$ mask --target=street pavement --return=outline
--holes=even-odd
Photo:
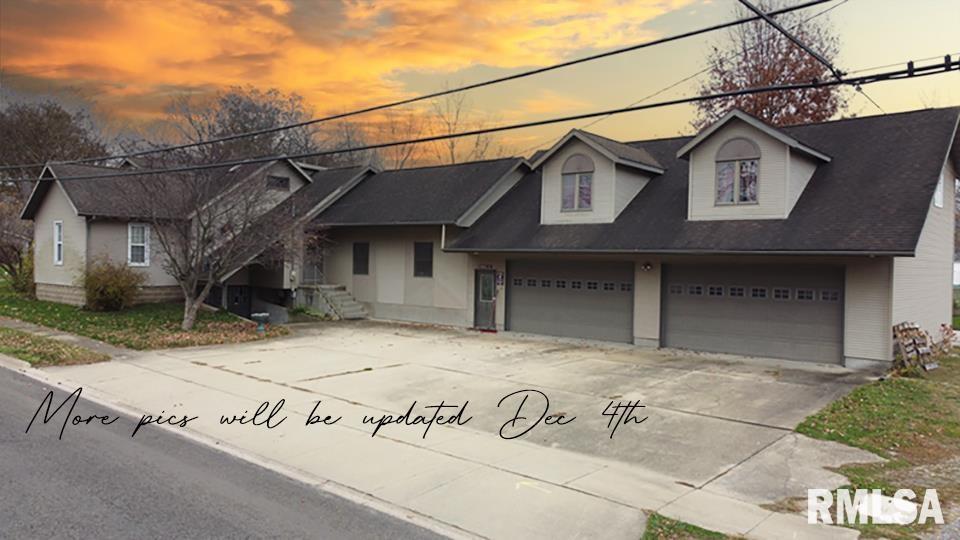
[[[416,539],[441,537],[401,519],[382,513],[173,434],[151,425],[131,438],[136,419],[81,399],[73,414],[120,416],[111,425],[68,425],[59,441],[60,417],[44,426],[39,416],[27,434],[25,430],[50,388],[11,370],[0,368],[0,538],[365,538]],[[56,406],[68,393],[54,389]]]

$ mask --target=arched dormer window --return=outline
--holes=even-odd
[[[567,211],[592,210],[592,184],[594,169],[594,162],[584,154],[574,154],[565,161],[562,167],[562,192],[561,211]]]
[[[759,147],[752,141],[742,138],[736,138],[728,141],[721,146],[716,155],[716,182],[715,205],[754,204],[758,203],[758,180],[760,153]]]

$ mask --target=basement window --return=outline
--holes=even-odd
[[[414,277],[433,277],[433,242],[414,242]]]

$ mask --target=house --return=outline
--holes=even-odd
[[[911,320],[934,332],[950,321],[955,201],[950,189],[960,170],[959,107],[777,128],[736,110],[695,136],[621,143],[576,129],[528,162],[507,160],[374,174],[314,218],[329,228],[331,242],[323,260],[326,283],[342,285],[376,317],[632,343],[639,346],[666,347],[868,367],[892,360],[891,325]]]
[[[164,301],[182,299],[183,295],[177,282],[166,270],[164,252],[159,248],[156,231],[150,229],[160,207],[130,194],[132,176],[60,180],[69,177],[102,175],[117,172],[118,168],[89,165],[51,163],[44,168],[21,214],[21,218],[34,220],[34,277],[38,299],[81,305],[86,301],[79,281],[89,261],[99,258],[122,261],[144,275],[146,281],[137,296],[136,302]],[[277,160],[271,162],[213,169],[207,175],[213,184],[210,194],[227,197],[237,185],[258,180],[269,186],[264,208],[272,208],[312,181],[311,176],[297,164],[287,160]],[[217,304],[235,303],[239,312],[249,314],[254,298],[251,282],[256,278],[263,289],[289,289],[290,267],[270,268],[254,265],[239,269],[211,300]],[[146,180],[160,185],[156,192],[171,192],[181,186],[163,175],[154,175]],[[126,160],[119,168],[139,168],[136,163]],[[161,216],[168,219],[185,219],[184,215]],[[227,299],[228,288],[236,297]]]
[[[234,272],[210,301],[247,315],[257,299],[274,306],[307,305],[322,309],[355,301],[372,317],[539,334],[862,367],[882,365],[893,360],[892,325],[911,320],[934,332],[951,319],[954,218],[954,198],[950,190],[960,170],[959,108],[946,108],[777,128],[736,110],[694,136],[622,142],[577,129],[529,159],[509,158],[391,171],[366,168],[312,169],[264,214],[289,217],[279,235],[301,234],[306,227],[324,230],[325,245],[313,256],[305,246],[299,257],[270,270],[254,264],[257,253]],[[36,221],[38,294],[51,299],[77,300],[65,268],[56,267],[58,257],[76,271],[91,254],[106,250],[120,259],[138,250],[135,212],[109,212],[77,195],[81,181],[57,182],[58,166],[50,166],[23,213]],[[101,223],[114,226],[113,240],[97,242]],[[167,285],[159,275],[150,282],[159,291]],[[304,171],[297,163],[274,165]]]

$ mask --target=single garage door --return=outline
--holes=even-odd
[[[670,265],[664,267],[662,313],[662,341],[665,346],[696,350],[827,363],[841,363],[843,350],[843,292],[844,272],[842,267],[816,266],[716,265]]]
[[[633,287],[634,277],[633,262],[593,262],[556,260],[548,261],[517,261],[508,261],[506,323],[508,330],[560,336],[623,342],[632,342]]]

